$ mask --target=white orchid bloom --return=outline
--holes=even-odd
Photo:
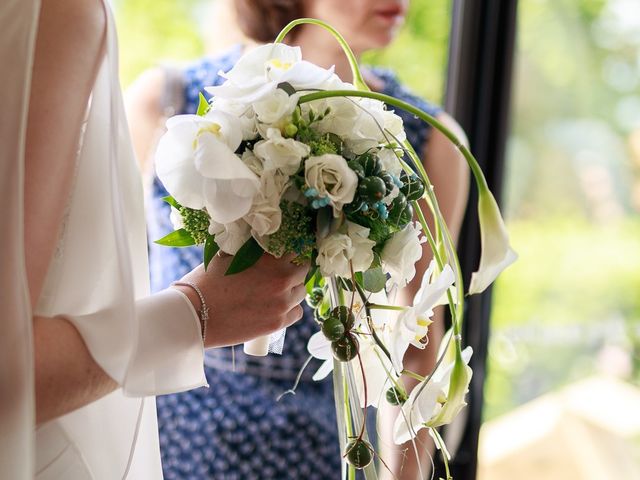
[[[243,55],[229,72],[219,74],[228,80],[221,86],[207,87],[205,91],[222,98],[232,98],[248,104],[258,101],[277,88],[278,84],[285,82],[291,84],[294,89],[301,90],[313,88],[318,88],[333,75],[333,69],[324,69],[302,59],[300,47],[292,47],[279,43],[275,44],[271,43],[256,48]]]
[[[469,290],[469,294],[481,293],[492,283],[503,270],[516,261],[518,255],[511,249],[506,228],[496,201],[489,189],[480,190],[478,205],[478,210],[481,234],[482,253],[478,270],[472,274]]]
[[[410,344],[422,349],[427,345],[423,341],[428,331],[428,327],[432,322],[430,318],[433,314],[433,309],[455,281],[455,276],[449,264],[445,265],[442,271],[432,283],[430,279],[435,269],[435,263],[433,260],[423,277],[421,286],[414,299],[413,305],[400,313],[396,321],[391,327],[390,342],[390,352],[394,369],[400,373],[403,369],[403,358]]]
[[[423,428],[434,428],[451,422],[465,405],[464,398],[468,388],[472,373],[468,363],[472,354],[472,347],[467,347],[460,354],[456,353],[455,361],[445,366],[440,365],[426,386],[419,384],[415,386],[399,413],[394,425],[394,442],[400,445],[410,440]]]
[[[206,208],[212,220],[218,223],[227,224],[240,218],[248,212],[259,187],[259,179],[242,161],[235,153],[242,139],[241,129],[234,118],[221,112],[210,111],[205,117],[193,115],[181,115],[170,118],[167,122],[167,131],[159,141],[155,162],[157,175],[172,196],[182,205],[189,208],[198,209]]]

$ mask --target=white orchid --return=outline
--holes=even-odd
[[[248,212],[259,187],[258,177],[249,169],[235,153],[242,139],[240,129],[236,119],[221,112],[210,111],[206,116],[186,115],[175,116],[167,121],[167,131],[160,140],[156,155],[156,173],[171,195],[183,206],[194,209],[205,208],[213,221],[223,224],[233,222]]]
[[[469,294],[481,293],[493,282],[502,271],[517,260],[517,254],[511,249],[506,229],[496,201],[491,192],[486,188],[479,191],[478,209],[481,237],[482,252],[478,270],[472,274],[469,290]]]
[[[339,230],[318,241],[318,252],[317,263],[323,276],[337,275],[348,278],[351,276],[350,261],[354,272],[368,270],[374,258],[373,249],[375,241],[368,239],[369,229],[352,222],[346,221],[344,226]]]
[[[466,404],[464,400],[471,378],[472,372],[468,364],[472,354],[472,347],[467,347],[460,353],[456,352],[455,361],[445,366],[440,365],[426,385],[421,383],[414,387],[407,400],[402,407],[394,424],[394,442],[401,445],[413,438],[421,428],[434,428],[451,422],[459,412]]]
[[[428,331],[428,327],[432,322],[430,318],[433,314],[433,309],[448,289],[452,286],[455,279],[454,273],[449,265],[445,265],[441,273],[431,282],[431,278],[435,269],[435,262],[432,261],[422,280],[421,288],[416,295],[412,306],[401,312],[393,325],[391,325],[390,346],[391,359],[395,370],[400,373],[403,369],[403,358],[410,344],[422,349],[426,347],[423,340]]]
[[[415,264],[422,256],[422,244],[427,241],[421,234],[421,228],[413,223],[409,223],[404,229],[396,233],[386,242],[381,254],[382,265],[385,272],[390,274],[390,283],[403,287],[412,280],[416,273]]]
[[[232,69],[228,73],[220,72],[221,76],[227,79],[224,85],[206,88],[207,92],[221,98],[231,98],[247,104],[258,101],[276,89],[279,83],[289,83],[294,89],[299,90],[318,88],[333,76],[333,69],[324,69],[302,59],[300,47],[291,47],[281,43],[275,44],[271,43],[257,47],[241,57]]]

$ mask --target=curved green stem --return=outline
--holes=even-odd
[[[363,78],[358,65],[355,55],[342,35],[337,30],[327,23],[317,19],[309,18],[301,18],[293,21],[286,25],[278,35],[276,38],[274,43],[282,43],[287,34],[295,27],[304,24],[310,24],[319,26],[330,32],[335,38],[342,48],[349,62],[353,78],[353,83],[356,88],[363,91],[368,91],[370,90]]]

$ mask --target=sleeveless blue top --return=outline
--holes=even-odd
[[[303,373],[295,395],[287,395],[278,401],[278,397],[293,386],[296,377],[309,357],[306,347],[308,340],[319,329],[310,310],[303,302],[305,313],[303,319],[287,329],[283,354],[254,357],[245,355],[240,348],[219,348],[206,351],[205,370],[210,387],[177,394],[157,397],[157,403],[163,471],[166,479],[280,479],[294,478],[317,479],[340,478],[340,458],[331,379],[313,383],[311,377],[321,363],[313,359]],[[217,57],[203,59],[183,70],[184,102],[182,113],[196,113],[200,92],[208,97],[203,87],[222,84],[224,80],[217,72],[230,70],[242,53],[241,47],[237,46]],[[203,262],[201,247],[169,248],[149,242],[149,251],[152,291],[162,290]],[[169,218],[170,208],[161,198],[168,194],[159,180],[155,177],[148,207],[148,230],[150,241],[160,238],[174,230]],[[399,98],[433,115],[442,111],[409,92],[391,71],[372,67],[372,71],[384,84],[383,93]],[[395,110],[403,119],[406,135],[416,151],[421,153],[430,133],[430,126],[402,110]]]

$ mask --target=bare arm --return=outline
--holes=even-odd
[[[439,206],[455,242],[459,233],[466,205],[469,185],[469,172],[463,157],[445,136],[438,131],[434,130],[425,148],[424,165],[434,186]],[[382,429],[383,447],[389,452],[382,457],[387,461],[397,478],[408,479],[420,478],[419,469],[411,441],[399,447],[393,443],[392,428],[399,410],[386,405],[383,409],[381,425]],[[444,307],[435,310],[434,321],[430,328],[428,336],[429,340],[428,346],[423,350],[410,346],[404,358],[404,368],[425,376],[430,373],[435,365],[437,350],[444,333]],[[432,258],[431,252],[425,243],[424,255],[416,265],[416,275],[413,281],[399,293],[398,304],[410,305],[423,276]],[[421,455],[422,472],[429,478],[430,465],[425,451],[431,443],[425,429],[421,430],[415,442]],[[464,133],[454,120],[446,114],[442,114],[437,118],[461,138],[466,139]],[[410,391],[417,382],[411,378],[403,377],[402,381]],[[433,230],[433,219],[431,215],[426,215],[429,226]],[[429,212],[427,205],[423,201],[422,208],[423,212]],[[406,451],[406,458],[401,452]]]
[[[32,307],[37,303],[60,230],[64,208],[68,199],[79,137],[80,127],[98,67],[103,57],[106,26],[106,15],[99,1],[92,0],[42,0],[34,61],[25,158],[25,232],[26,264]],[[81,337],[72,325],[64,319],[34,318],[34,331],[36,378],[36,421],[40,423],[91,401],[113,390],[117,386],[91,358]]]
[[[159,68],[144,71],[127,89],[124,94],[125,107],[134,149],[141,171],[146,178],[153,173],[153,155],[159,138],[164,131],[166,118],[161,106],[161,98],[165,85],[165,76],[163,71]]]

